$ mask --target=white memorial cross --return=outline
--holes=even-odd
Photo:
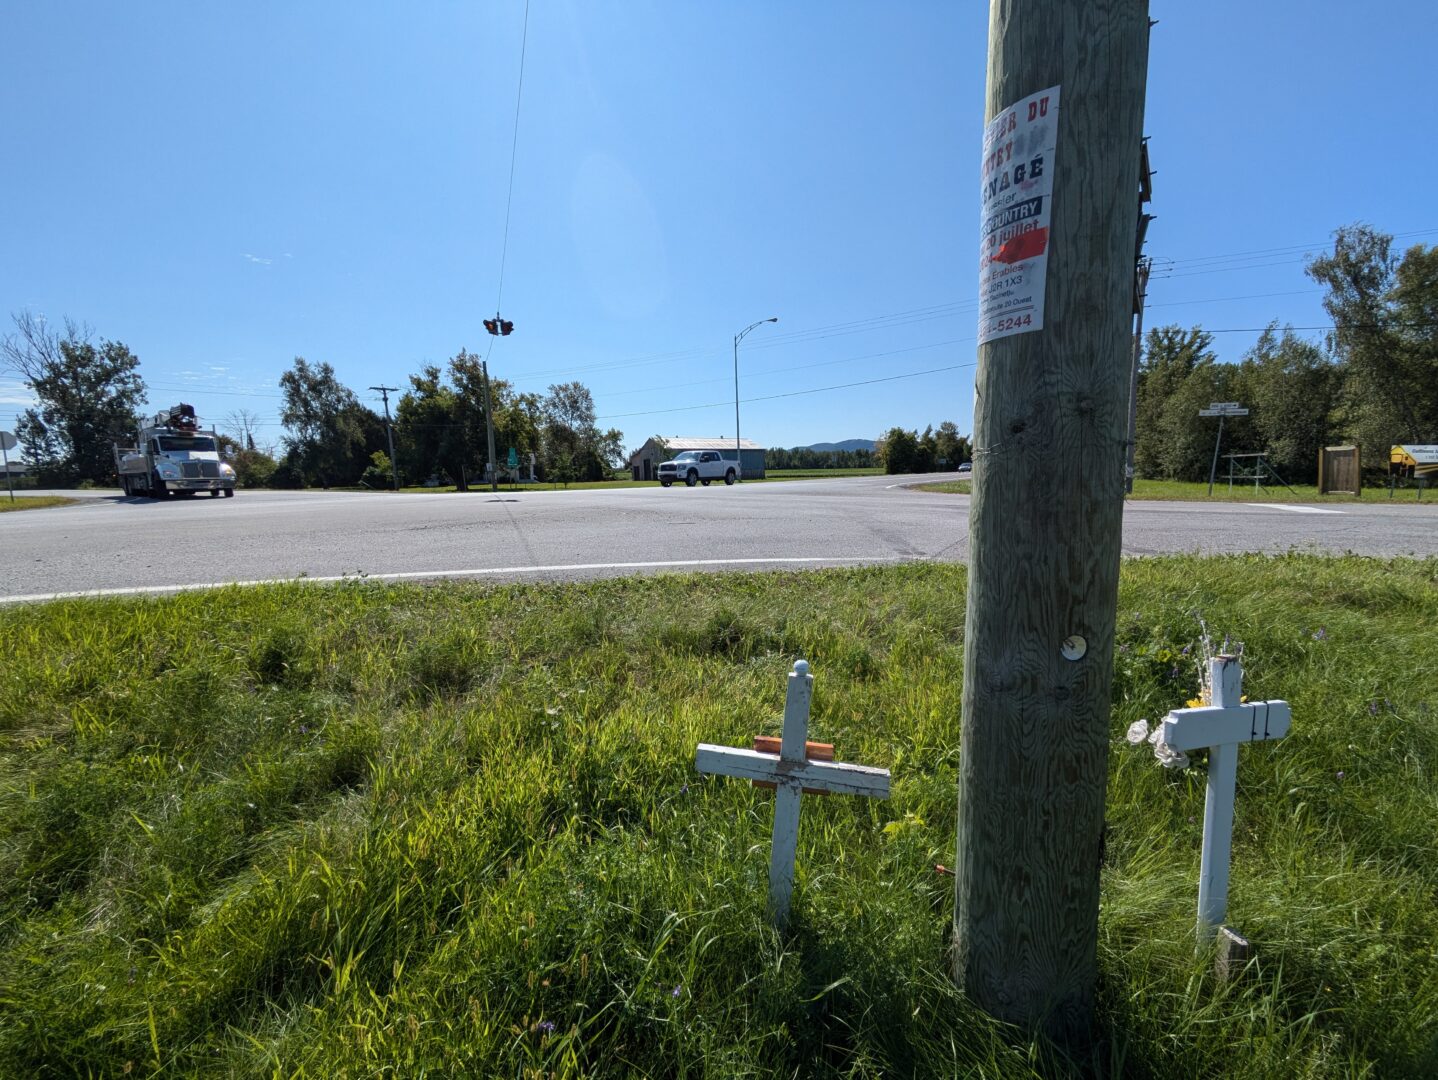
[[[696,754],[696,768],[702,773],[715,773],[775,784],[776,790],[774,824],[769,876],[769,907],[775,923],[781,927],[786,923],[792,890],[800,808],[801,792],[852,794],[883,798],[889,796],[889,770],[844,763],[809,759],[806,752],[808,719],[813,683],[806,661],[798,660],[789,676],[779,754],[699,743]]]
[[[1290,704],[1281,700],[1242,703],[1242,668],[1236,656],[1218,656],[1209,661],[1212,705],[1174,710],[1162,721],[1160,741],[1176,751],[1210,748],[1203,831],[1197,925],[1199,941],[1211,940],[1225,917],[1230,868],[1238,748],[1241,743],[1277,739],[1287,734],[1291,724]]]

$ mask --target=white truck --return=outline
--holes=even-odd
[[[679,479],[692,488],[697,482],[707,486],[715,479],[722,479],[726,485],[733,485],[740,475],[739,466],[735,461],[726,459],[717,451],[685,451],[677,455],[671,460],[661,463],[658,468],[658,482],[666,489]]]
[[[150,423],[139,428],[135,447],[125,447],[115,444],[113,448],[120,484],[126,495],[166,498],[173,494],[190,496],[206,490],[213,496],[233,497],[237,477],[232,466],[221,459],[217,433],[199,429],[193,406],[182,404],[157,413]]]

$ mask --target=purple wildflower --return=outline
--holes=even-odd
[[[308,728],[306,724],[301,724],[298,729],[300,734],[303,735],[308,734]]]
[[[1336,779],[1341,781],[1345,778],[1345,773],[1342,769],[1336,772]]]
[[[1181,651],[1181,655],[1186,656],[1190,654],[1190,645],[1185,645]]]
[[[689,786],[686,782],[679,791],[679,795],[686,795],[689,790]]]
[[[1378,702],[1375,700],[1369,702],[1369,709],[1370,715],[1376,716],[1379,711],[1379,707]]]
[[[1313,640],[1320,641],[1325,641],[1327,637],[1326,628],[1321,626],[1312,635]]]
[[[671,997],[677,998],[681,996],[682,990],[682,983],[675,985],[671,992]]]
[[[549,1020],[538,1022],[537,1029],[545,1034],[552,1033],[555,1029],[555,1023]]]

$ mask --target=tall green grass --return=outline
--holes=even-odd
[[[1438,561],[1291,558],[1159,559],[1124,566],[1101,927],[1100,1011],[1094,1050],[1077,1060],[985,1018],[951,986],[945,966],[952,884],[933,868],[952,859],[964,606],[963,569],[930,565],[770,575],[675,576],[562,586],[273,586],[142,600],[64,602],[0,611],[0,1076],[198,1073],[249,1075],[1035,1076],[1069,1071],[1130,1076],[1433,1075],[1438,1069],[1437,694],[1429,660],[1438,650]],[[1243,748],[1230,917],[1258,947],[1247,978],[1218,987],[1192,938],[1203,787],[1201,771],[1166,772],[1121,737],[1134,718],[1155,717],[1193,694],[1194,613],[1246,642],[1247,691],[1293,702],[1295,730],[1282,744]],[[764,919],[770,799],[744,784],[692,771],[697,741],[737,744],[778,729],[786,670],[801,655],[815,667],[814,737],[835,742],[841,757],[893,769],[890,800],[806,799],[793,924],[779,936]]]

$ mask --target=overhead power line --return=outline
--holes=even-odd
[[[903,380],[927,375],[976,367],[977,362],[973,361],[907,373],[823,387],[819,387],[743,399],[742,403],[755,403]],[[658,410],[605,415],[595,418],[604,420],[692,411],[720,407],[729,407],[733,404],[732,400]]]
[[[507,246],[511,216],[514,181],[517,157],[517,146],[527,43],[527,26],[530,3],[526,0],[524,14],[518,84],[514,118],[506,208],[497,292],[496,313],[502,310],[502,295],[507,252]]]

